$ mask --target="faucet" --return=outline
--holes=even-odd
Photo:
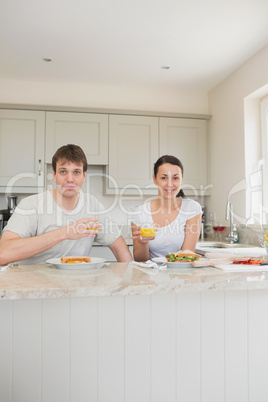
[[[233,207],[231,202],[229,201],[228,200],[226,207],[226,220],[230,220],[230,233],[226,236],[226,240],[230,242],[230,244],[232,244],[237,241],[238,241],[238,233],[236,232],[234,232],[233,221]]]

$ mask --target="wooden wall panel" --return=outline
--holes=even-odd
[[[268,402],[268,292],[265,290],[255,290],[253,291],[249,291],[248,312],[249,331],[248,335],[249,339],[249,347],[248,351],[249,361],[249,402]]]
[[[41,395],[41,309],[41,300],[20,300],[13,303],[13,343],[12,374],[12,387],[13,389],[12,402],[34,402],[39,400]]]
[[[70,369],[70,318],[69,314],[70,306],[70,299],[47,299],[42,301],[42,372],[42,402],[64,402],[69,401]]]
[[[113,401],[120,402],[124,402],[124,317],[124,297],[102,297],[98,299],[98,402],[109,402]]]
[[[176,359],[177,367],[177,402],[201,402],[201,371],[200,373],[201,361],[200,326],[200,293],[188,293],[177,295],[177,355]]]
[[[125,402],[138,402],[136,401],[150,402],[151,385],[150,384],[150,373],[151,369],[150,365],[151,351],[151,330],[150,325],[151,321],[150,314],[150,307],[151,301],[150,296],[142,296],[138,297],[134,296],[125,297]]]
[[[12,301],[6,300],[8,301],[2,300],[0,302],[0,401],[10,402],[12,394],[12,345],[13,341],[12,332],[12,321],[13,305]]]
[[[151,402],[160,402],[167,401],[171,402],[176,401],[176,326],[176,295],[153,295],[151,298]]]
[[[201,378],[201,401],[210,402],[225,402],[225,384],[224,375],[225,374],[224,365],[224,292],[205,292],[201,294]]]
[[[96,402],[98,399],[98,391],[97,387],[98,381],[98,374],[97,370],[98,364],[98,322],[97,311],[98,303],[97,298],[76,298],[71,300],[70,311],[70,402]]]
[[[224,332],[225,341],[225,402],[248,401],[248,327],[247,304],[247,291],[236,291],[234,292],[225,292],[225,334]]]

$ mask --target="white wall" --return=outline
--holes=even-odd
[[[211,179],[213,187],[211,197],[208,201],[208,212],[215,211],[218,217],[224,220],[225,210],[228,194],[232,194],[230,198],[233,203],[235,216],[240,223],[246,219],[246,209],[245,182],[246,178],[245,157],[245,127],[244,102],[247,97],[268,84],[268,45],[241,66],[233,73],[212,90],[208,93],[209,99],[209,112],[212,116],[210,132],[211,138]]]
[[[163,88],[125,87],[112,87],[98,86],[93,84],[45,82],[6,80],[0,79],[0,103],[61,106],[99,108],[151,111],[202,114],[208,114],[208,97],[206,92],[185,92]]]

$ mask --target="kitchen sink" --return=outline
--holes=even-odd
[[[231,244],[226,242],[208,241],[201,241],[197,243],[195,252],[202,255],[205,255],[205,253],[210,252],[222,253],[223,252],[236,254],[241,255],[246,255],[255,256],[266,255],[266,249],[256,246],[247,244],[237,243]]]
[[[202,242],[197,242],[196,248],[224,248],[222,249],[231,248],[250,248],[254,247],[254,246],[246,244],[237,243],[229,244],[231,243],[213,241],[209,242],[210,241],[206,241]]]

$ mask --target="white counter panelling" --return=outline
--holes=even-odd
[[[268,373],[268,321],[266,312],[268,308],[268,290],[266,290],[202,292],[171,294],[156,294],[149,296],[101,297],[23,300],[0,300],[1,331],[0,336],[0,400],[4,402],[114,402],[239,402],[268,402]],[[39,287],[45,285],[40,276]],[[120,276],[126,275],[123,268]],[[25,280],[29,273],[24,271]]]

